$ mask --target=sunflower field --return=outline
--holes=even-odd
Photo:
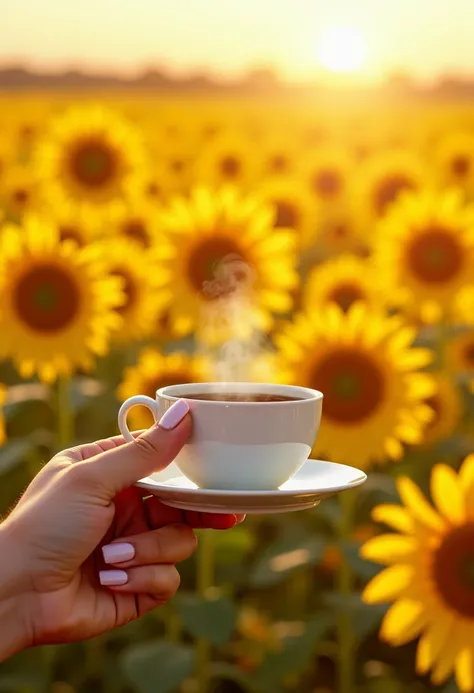
[[[343,108],[297,100],[135,95],[43,93],[0,94],[0,513],[6,513],[44,463],[59,449],[116,434],[119,403],[132,394],[149,394],[165,384],[222,379],[294,383],[324,392],[323,420],[312,457],[357,466],[369,472],[366,484],[305,512],[251,517],[230,532],[201,531],[199,551],[180,567],[182,582],[177,598],[148,617],[91,642],[26,651],[0,666],[0,690],[10,693],[408,693],[474,691],[474,109],[470,105],[413,102],[388,107],[359,101]],[[146,410],[135,409],[130,420],[136,429],[152,424]],[[228,285],[230,276],[246,289]]]

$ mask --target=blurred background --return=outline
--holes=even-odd
[[[118,403],[132,394],[151,394],[162,385],[211,379],[297,383],[324,391],[323,423],[311,457],[362,467],[370,475],[365,485],[303,513],[250,517],[231,532],[203,532],[198,553],[180,567],[183,586],[173,602],[145,619],[91,642],[24,652],[0,666],[0,690],[10,693],[381,693],[474,691],[474,336],[474,7],[471,0],[399,2],[294,0],[216,0],[133,1],[3,0],[0,12],[0,513],[6,514],[44,462],[62,448],[115,434]],[[152,423],[144,410],[133,410],[136,429]]]

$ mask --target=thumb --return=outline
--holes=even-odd
[[[185,400],[177,400],[165,413],[160,421],[131,442],[108,450],[93,457],[83,464],[88,466],[94,480],[102,489],[106,489],[111,499],[119,492],[132,485],[140,479],[165,468],[173,461],[189,437],[192,429],[192,421],[189,413],[189,406]]]

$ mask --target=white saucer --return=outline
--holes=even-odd
[[[308,460],[297,474],[275,491],[248,491],[200,489],[182,474],[173,463],[165,469],[139,481],[136,485],[160,499],[163,504],[180,509],[204,512],[248,514],[273,514],[307,509],[318,505],[320,501],[338,492],[358,486],[368,478],[365,473],[353,467],[326,461]]]

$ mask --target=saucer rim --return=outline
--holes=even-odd
[[[149,476],[139,480],[135,485],[144,489],[150,489],[150,485],[155,490],[167,492],[177,492],[198,495],[202,497],[215,497],[224,495],[233,498],[243,497],[243,495],[257,498],[262,496],[267,497],[270,495],[287,496],[292,496],[306,494],[311,495],[325,493],[335,493],[357,487],[364,483],[367,479],[367,474],[358,468],[349,465],[323,460],[308,459],[304,466],[310,462],[316,462],[325,465],[336,466],[351,470],[358,473],[358,476],[352,480],[339,485],[330,487],[322,486],[318,488],[270,489],[250,489],[252,490],[192,488],[175,486],[171,486],[167,483],[158,483]],[[172,478],[187,478],[183,473],[178,477]]]

